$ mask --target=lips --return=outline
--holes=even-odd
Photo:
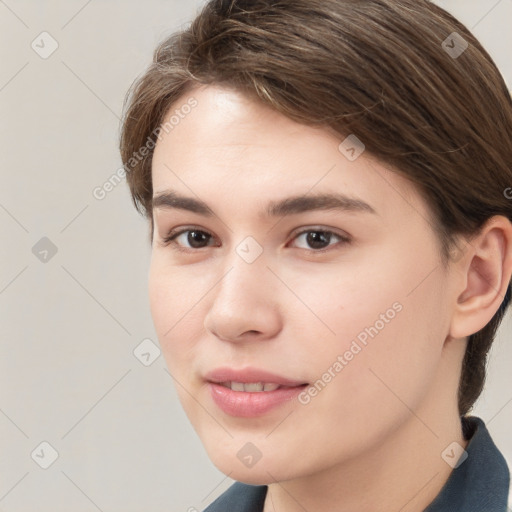
[[[208,372],[204,377],[206,381],[222,385],[231,389],[238,391],[254,392],[269,391],[284,387],[291,388],[305,385],[307,382],[291,379],[260,369],[249,367],[238,370],[226,367],[221,367]]]
[[[294,400],[297,396],[308,383],[298,380],[292,379],[260,369],[249,367],[239,370],[226,367],[222,367],[209,372],[204,376],[210,396],[215,405],[225,413],[233,417],[244,418],[252,418],[264,415],[281,406]]]
[[[247,383],[232,381],[230,381],[220,383],[221,385],[234,391],[249,392],[266,392],[273,391],[277,389],[281,389],[284,387],[276,383],[257,382],[255,383]]]

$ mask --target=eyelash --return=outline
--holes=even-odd
[[[188,227],[180,230],[169,232],[167,236],[163,238],[162,245],[166,247],[172,245],[173,245],[176,250],[187,253],[197,252],[210,246],[198,248],[185,248],[180,245],[174,240],[182,234],[193,231],[199,233],[212,237],[211,233],[204,230],[193,227]],[[336,233],[330,230],[319,228],[309,228],[296,233],[293,238],[293,240],[304,234],[313,232],[318,233],[328,234],[338,238],[343,244],[347,244],[351,242],[351,238],[347,236]],[[302,249],[310,253],[324,253],[330,250],[330,248],[335,246],[338,244],[332,244],[323,249]]]

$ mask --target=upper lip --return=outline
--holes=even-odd
[[[283,386],[288,386],[293,387],[302,385],[307,383],[303,381],[299,381],[291,379],[260,369],[248,367],[241,369],[235,369],[227,367],[219,367],[207,373],[204,377],[207,381],[217,383],[228,382],[251,383],[263,382],[264,383],[274,383]]]

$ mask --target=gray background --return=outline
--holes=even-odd
[[[0,33],[1,43],[0,96],[1,136],[0,226],[2,239],[0,274],[1,349],[0,392],[0,512],[83,512],[200,511],[233,483],[213,466],[181,408],[162,356],[156,358],[158,344],[151,320],[147,296],[147,278],[150,252],[145,221],[134,210],[124,180],[101,200],[92,196],[122,165],[117,150],[119,122],[124,95],[132,80],[146,68],[156,43],[191,20],[201,1],[154,0],[143,2],[113,0],[66,1],[0,0]],[[511,369],[512,364],[511,317],[508,313],[493,349],[487,387],[474,412],[485,420],[494,439],[512,467],[512,441],[509,436],[512,413]],[[497,62],[510,88],[512,84],[512,0],[447,0],[438,2],[471,28]],[[133,351],[145,339],[151,353],[138,359]],[[52,40],[40,32],[47,31],[59,46],[47,59],[40,56],[51,49]],[[39,443],[47,441],[59,456],[46,470],[39,466],[51,463],[51,449]]]

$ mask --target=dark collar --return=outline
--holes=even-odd
[[[438,495],[424,512],[443,512],[451,511],[476,512],[506,512],[510,478],[508,466],[503,456],[494,443],[484,422],[476,416],[461,417],[464,438],[469,441],[466,450],[468,457],[461,465],[452,470],[450,477]]]
[[[209,506],[203,512],[262,512],[268,487],[267,485],[258,485],[258,486],[246,484],[239,482],[235,482]]]
[[[423,512],[506,512],[510,479],[509,470],[503,456],[494,443],[483,421],[475,416],[461,417],[464,438],[469,441],[466,450],[468,457],[461,465],[452,470],[449,478],[434,501]],[[235,482],[203,512],[262,512],[268,487],[264,484],[258,486]]]

